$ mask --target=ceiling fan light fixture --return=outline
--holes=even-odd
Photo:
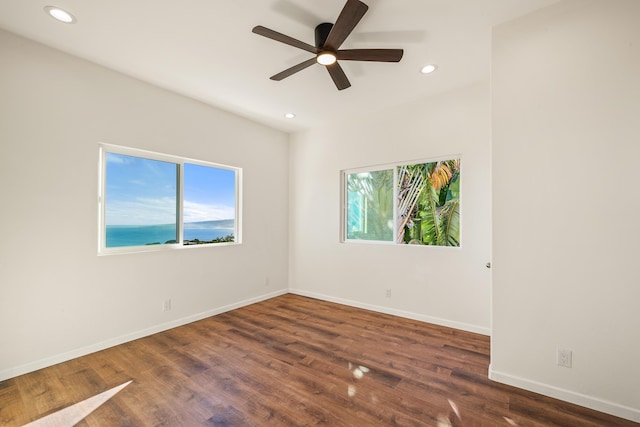
[[[437,70],[437,65],[433,64],[428,64],[421,68],[420,72],[423,74],[430,74]]]
[[[287,113],[283,116],[287,119],[292,119],[296,117],[297,116],[293,113],[289,113],[291,112]]]
[[[312,45],[260,25],[253,27],[252,32],[259,35],[311,53],[316,55],[306,60],[270,77],[271,80],[280,81],[317,63],[325,66],[337,89],[342,90],[349,88],[351,84],[340,64],[336,60],[354,61],[399,62],[403,55],[404,49],[340,49],[340,47],[358,24],[369,8],[366,4],[359,0],[347,0],[335,23],[321,23],[315,27],[315,45]]]
[[[335,63],[336,61],[336,57],[334,53],[325,51],[318,54],[316,59],[319,64],[324,65],[330,65]]]
[[[60,22],[71,24],[76,22],[76,18],[70,13],[58,7],[54,6],[45,6],[44,9],[47,14],[53,18]]]

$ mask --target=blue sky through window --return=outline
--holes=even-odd
[[[183,201],[184,223],[231,219],[235,219],[235,171],[207,166],[184,163],[184,197]]]
[[[176,220],[177,202],[178,198],[177,187],[178,165],[174,163],[108,152],[106,156],[107,163],[106,172],[106,204],[105,221],[106,225],[147,225],[174,224]],[[231,219],[235,218],[236,191],[235,184],[235,171],[227,169],[188,163],[184,163],[183,223]]]
[[[146,225],[175,224],[177,208],[177,183],[178,165],[173,163],[113,153],[106,153],[106,204],[105,221],[106,225]]]

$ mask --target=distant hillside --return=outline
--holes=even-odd
[[[197,228],[218,229],[234,229],[235,225],[235,219],[227,219],[223,220],[204,221],[184,223],[184,227],[191,229]]]

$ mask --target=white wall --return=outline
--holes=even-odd
[[[425,100],[419,101],[366,117],[353,116],[343,122],[292,136],[290,155],[290,287],[292,292],[488,334],[490,293],[489,272],[485,267],[490,255],[490,93],[488,81]],[[340,170],[456,154],[461,154],[461,207],[462,247],[456,248],[340,243]],[[392,298],[386,298],[385,289],[392,289]]]
[[[565,2],[494,29],[493,45],[493,314],[491,378],[640,421],[640,309],[640,275],[637,246],[640,235],[640,194],[636,188],[640,180],[640,3],[636,0],[585,0]],[[556,366],[556,348],[572,349],[574,366],[570,369]]]
[[[91,351],[279,293],[286,292],[288,281],[288,135],[64,54],[0,30],[0,204],[0,380]],[[243,245],[97,257],[97,232],[98,142],[105,142],[242,167],[244,171],[244,241]],[[162,312],[162,300],[172,298],[173,310]]]

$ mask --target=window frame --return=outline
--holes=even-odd
[[[395,246],[411,246],[439,248],[458,249],[462,248],[461,241],[458,246],[431,245],[423,244],[418,245],[399,243],[397,242],[398,232],[397,228],[398,192],[398,168],[409,165],[425,164],[456,159],[462,161],[462,154],[454,154],[425,158],[414,160],[390,163],[340,170],[340,183],[341,187],[340,196],[340,234],[339,238],[341,243],[356,244],[388,245]],[[383,170],[393,170],[393,236],[392,241],[348,238],[348,191],[347,187],[348,183],[348,176],[352,174],[380,171]],[[460,215],[460,242],[462,239],[462,215]]]
[[[98,255],[104,255],[175,250],[236,245],[242,244],[242,168],[228,165],[173,155],[140,149],[104,143],[99,143],[98,212]],[[106,203],[105,199],[107,179],[106,180],[107,153],[130,156],[144,159],[171,163],[177,165],[176,189],[177,203],[176,208],[177,242],[168,244],[112,247],[106,247]],[[233,171],[235,175],[235,193],[234,242],[206,243],[194,245],[184,245],[184,167],[185,163]]]

